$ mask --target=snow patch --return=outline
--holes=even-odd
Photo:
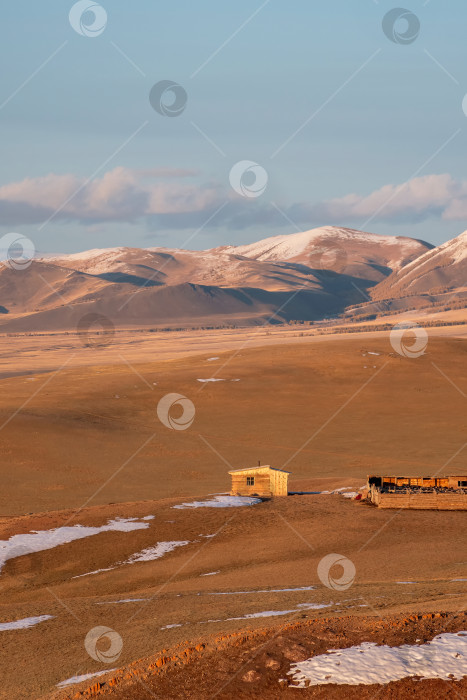
[[[0,631],[6,631],[20,629],[26,629],[36,625],[47,620],[55,618],[51,615],[40,615],[42,616],[31,617],[22,619],[15,621],[3,623],[0,623]]]
[[[113,601],[109,601],[97,602],[96,605],[105,605],[118,604],[122,604],[134,602],[143,602],[148,599],[144,598],[127,598],[129,599],[124,599]]]
[[[241,595],[250,594],[273,593],[289,592],[302,591],[308,591],[315,590],[317,586],[306,586],[302,587],[287,588],[277,589],[270,589],[256,590],[238,591],[216,592],[211,592],[206,595]]]
[[[141,562],[152,561],[157,559],[172,551],[178,547],[188,545],[191,541],[162,541],[153,546],[145,548],[141,552],[134,554],[122,564],[132,564]]]
[[[242,620],[257,618],[268,617],[280,616],[288,614],[297,612],[296,608],[302,608],[308,610],[315,610],[330,607],[332,604],[303,603],[298,605],[293,609],[289,610],[275,611],[264,611],[255,613],[251,613],[240,617],[227,618],[227,621]]]
[[[99,574],[99,573],[113,570],[117,567],[109,567],[107,568],[99,569],[91,572],[87,572],[83,574],[73,576],[72,579],[80,578],[86,576]]]
[[[71,578],[78,578],[86,576],[95,575],[99,573],[113,570],[121,566],[142,562],[152,561],[162,557],[163,555],[172,551],[177,547],[186,545],[190,543],[189,541],[163,541],[144,549],[140,552],[133,554],[126,561],[117,562],[114,566],[85,573]],[[121,602],[130,602],[130,599],[126,600]]]
[[[14,535],[7,540],[0,541],[0,571],[7,560],[13,558],[51,549],[55,547],[104,532],[114,531],[125,532],[148,528],[150,524],[141,521],[136,518],[118,518],[108,521],[106,525],[96,527],[79,525],[58,527],[54,529],[41,531],[35,530],[29,533]]]
[[[423,645],[403,645],[399,647],[379,646],[371,641],[345,649],[329,650],[327,654],[319,655],[302,662],[293,663],[288,674],[292,676],[292,687],[304,688],[308,685],[340,684],[351,685],[359,685],[384,684],[410,677],[418,677],[423,680],[439,678],[445,680],[459,680],[467,675],[467,632],[439,634],[431,641]]]
[[[196,501],[188,503],[184,503],[177,505],[171,507],[177,509],[208,507],[213,508],[235,507],[250,506],[261,502],[261,499],[251,497],[229,496],[218,496],[213,499],[204,501]]]
[[[108,669],[92,673],[76,676],[70,678],[57,684],[57,687],[62,688],[88,680],[92,678],[98,677],[111,672],[114,672],[118,669],[114,668],[112,669]]]

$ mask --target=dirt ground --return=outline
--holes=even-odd
[[[116,700],[134,700],[146,697],[203,700],[240,698],[244,699],[263,698],[285,700],[300,697],[333,700],[355,699],[374,700],[383,698],[388,700],[456,698],[464,698],[467,690],[467,681],[406,679],[385,685],[353,686],[326,685],[297,689],[288,686],[287,675],[291,664],[325,652],[330,648],[339,649],[357,645],[364,641],[397,646],[403,643],[413,644],[431,640],[436,634],[464,630],[467,623],[466,614],[436,613],[410,616],[390,616],[384,620],[372,617],[336,617],[294,622],[251,632],[211,638],[195,646],[177,648],[165,654],[146,659],[106,678],[97,681],[87,689],[69,694],[58,693],[55,700],[68,700],[90,697],[109,697]]]
[[[131,357],[87,366],[57,366],[53,350],[47,361],[54,372],[27,374],[20,352],[19,375],[0,380],[1,494],[0,540],[31,531],[78,525],[101,526],[114,517],[153,517],[146,528],[129,532],[104,532],[47,550],[7,561],[0,574],[0,623],[46,614],[54,617],[29,629],[0,631],[0,696],[11,700],[52,696],[61,680],[102,670],[103,664],[89,658],[83,642],[89,629],[101,624],[119,632],[124,642],[118,668],[198,645],[203,653],[167,674],[170,694],[162,673],[144,696],[141,683],[113,686],[118,697],[210,697],[259,643],[253,633],[269,636],[289,620],[305,624],[284,642],[302,645],[307,653],[325,618],[339,620],[322,648],[365,639],[401,643],[411,639],[403,622],[408,616],[449,612],[452,616],[412,621],[426,637],[466,621],[453,615],[464,611],[466,581],[465,512],[383,511],[335,494],[292,496],[242,508],[176,509],[173,505],[229,490],[228,468],[263,462],[291,470],[290,490],[319,491],[362,486],[368,473],[428,474],[465,472],[466,343],[461,337],[430,335],[426,354],[414,360],[393,353],[387,333],[223,351],[210,349],[193,355],[189,344],[185,356],[141,358],[137,350]],[[352,697],[352,689],[285,690],[276,675],[261,671],[258,683],[239,680],[216,697],[284,697],[299,692],[314,697]],[[170,430],[157,419],[158,400],[172,391],[190,398],[196,408],[194,423],[186,430]],[[354,562],[356,578],[346,591],[330,589],[318,577],[318,563],[334,551]],[[446,683],[405,681],[385,687],[377,697],[417,697],[426,686],[425,697],[450,697]],[[134,554],[158,542],[188,542],[154,561],[120,565]],[[246,641],[215,651],[208,640],[239,634]],[[71,698],[93,682],[66,691]],[[202,383],[196,379],[215,377],[226,381]],[[462,696],[465,682],[451,685]],[[360,690],[360,697],[372,697],[370,689]],[[45,360],[31,356],[31,367]],[[269,611],[277,616],[252,617]],[[390,619],[397,622],[390,637]]]
[[[142,517],[154,515],[147,529],[127,533],[106,532],[38,553],[7,561],[0,578],[0,622],[47,614],[54,617],[30,629],[1,632],[3,681],[0,697],[31,698],[50,691],[60,682],[73,676],[100,671],[107,666],[88,657],[83,642],[88,631],[99,624],[117,631],[123,639],[123,651],[118,663],[124,665],[180,644],[187,646],[204,643],[209,635],[245,632],[277,623],[277,616],[248,617],[273,611],[282,620],[349,615],[385,619],[387,615],[463,610],[466,604],[465,585],[466,572],[465,557],[465,512],[387,512],[335,494],[287,497],[242,508],[220,509],[175,509],[179,499],[87,508],[75,519],[82,525],[102,525],[111,517]],[[354,583],[344,591],[334,590],[321,582],[317,567],[323,557],[334,551],[352,560],[356,570]],[[2,539],[10,534],[57,527],[74,521],[72,511],[24,517],[2,525]],[[154,561],[125,565],[89,577],[82,574],[109,568],[157,542],[175,540],[189,543]],[[333,479],[316,485],[335,486]]]

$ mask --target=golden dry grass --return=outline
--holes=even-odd
[[[216,354],[220,359],[208,362],[211,353],[167,361],[135,362],[92,367],[65,368],[55,374],[14,377],[2,380],[0,419],[2,446],[2,490],[0,506],[3,515],[78,507],[87,501],[98,504],[201,494],[229,489],[227,469],[255,463],[259,460],[278,466],[287,465],[295,480],[332,476],[364,479],[368,472],[424,474],[465,472],[465,452],[455,455],[465,442],[466,344],[462,339],[431,338],[426,355],[414,360],[393,356],[387,335],[371,338],[328,339],[318,343],[273,346]],[[186,431],[169,430],[157,420],[156,409],[159,399],[171,391],[191,398],[197,411],[193,425]],[[196,380],[215,376],[227,381],[203,384]],[[379,355],[364,355],[368,350]]]
[[[152,362],[65,368],[55,375],[37,374],[34,382],[22,375],[1,380],[2,454],[1,537],[68,524],[102,524],[112,517],[155,515],[148,529],[129,533],[105,533],[7,563],[0,577],[0,612],[2,622],[47,613],[56,618],[24,631],[1,632],[3,697],[31,698],[51,691],[58,681],[103,667],[88,657],[82,643],[88,630],[99,623],[120,631],[125,643],[119,666],[187,640],[202,640],[207,635],[270,624],[274,619],[226,620],[266,610],[293,610],[308,616],[398,612],[464,608],[465,583],[450,580],[466,577],[464,544],[465,512],[386,512],[335,496],[293,496],[248,508],[180,510],[171,507],[183,499],[229,490],[228,468],[257,462],[285,465],[293,472],[291,486],[299,491],[362,485],[368,472],[424,474],[465,472],[466,343],[462,339],[431,337],[426,355],[412,360],[393,355],[387,335],[243,349],[237,354],[213,352]],[[170,431],[156,419],[157,401],[170,391],[186,395],[196,404],[195,422],[187,431]],[[320,583],[316,567],[323,556],[336,551],[353,560],[357,570],[356,583],[346,592],[331,591]],[[100,575],[71,578],[89,571],[106,568],[155,543],[169,540],[190,540],[190,544],[152,562],[124,566]],[[213,596],[209,593],[312,586],[314,590]],[[131,597],[151,599],[149,603],[107,604],[111,601]],[[309,602],[331,605],[320,612],[296,607]],[[228,381],[202,384],[195,380],[216,375]],[[200,537],[218,532],[214,539]],[[174,623],[183,626],[160,630]]]

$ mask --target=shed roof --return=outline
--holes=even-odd
[[[284,470],[272,467],[269,465],[261,465],[259,466],[254,466],[237,469],[231,470],[228,473],[230,474],[255,470],[255,471],[264,469],[269,470],[276,471],[288,474],[292,473],[285,470]]]

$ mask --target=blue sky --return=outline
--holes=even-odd
[[[171,2],[102,0],[108,22],[99,36],[82,36],[71,27],[68,14],[74,2],[17,0],[4,9],[1,54],[4,69],[0,98],[0,122],[3,156],[0,162],[0,234],[16,231],[32,239],[38,251],[72,251],[119,245],[205,248],[227,243],[236,244],[325,224],[349,226],[386,234],[415,236],[438,244],[467,229],[467,178],[465,174],[467,119],[461,104],[467,91],[465,25],[467,14],[464,0],[412,2],[404,7],[419,18],[420,34],[407,46],[389,41],[382,29],[382,19],[395,4],[384,0],[311,0],[221,3],[208,0]],[[267,174],[267,187],[259,197],[241,197],[230,187],[229,172],[235,163],[246,160],[257,162]],[[174,119],[157,113],[147,99],[153,84],[169,79],[182,86],[188,96],[185,110]],[[86,26],[95,16],[89,13],[82,18]],[[395,30],[406,29],[402,18]]]

